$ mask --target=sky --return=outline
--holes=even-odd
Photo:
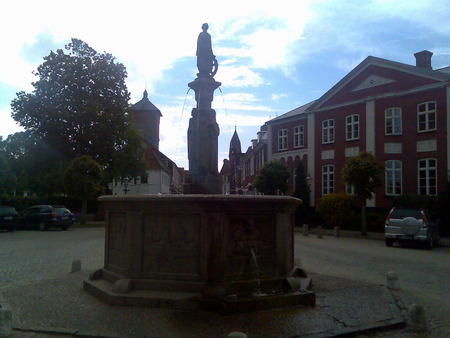
[[[32,82],[38,79],[32,74],[50,52],[64,47],[73,38],[81,39],[97,51],[110,53],[128,69],[127,85],[131,95],[130,104],[137,103],[147,88],[150,101],[161,110],[160,139],[160,150],[180,167],[188,168],[187,149],[187,131],[191,111],[195,104],[194,94],[187,84],[196,78],[196,42],[204,21],[209,24],[213,47],[219,66],[215,79],[223,84],[216,92],[212,105],[216,112],[220,129],[219,144],[219,171],[223,160],[228,157],[229,145],[235,127],[240,138],[243,152],[249,147],[260,127],[267,121],[320,97],[369,55],[414,65],[414,53],[424,50],[433,52],[432,65],[434,69],[450,66],[450,0],[288,0],[266,1],[243,0],[214,1],[180,0],[160,1],[125,1],[81,0],[75,1],[1,1],[0,40],[0,136],[6,139],[8,135],[23,130],[11,117],[11,102],[19,91],[33,92]]]

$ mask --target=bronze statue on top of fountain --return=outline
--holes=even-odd
[[[207,31],[209,27],[207,23],[202,24],[202,32],[199,34],[197,42],[197,53],[196,51],[197,59],[197,65],[199,72],[197,75],[199,77],[206,77],[213,78],[217,72],[218,68],[218,63],[216,58],[212,50],[211,35]]]

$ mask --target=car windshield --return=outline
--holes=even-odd
[[[421,212],[420,210],[412,209],[394,209],[391,215],[391,218],[396,219],[402,219],[408,217],[413,217],[417,219],[420,219],[421,217]]]

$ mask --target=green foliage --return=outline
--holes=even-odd
[[[358,156],[352,157],[347,160],[342,171],[342,176],[345,183],[354,187],[356,196],[362,199],[371,199],[375,189],[382,185],[382,175],[384,171],[384,167],[376,161],[375,156],[370,152],[361,152]]]
[[[72,38],[72,42],[65,47],[66,51],[59,49],[45,57],[43,62],[34,73],[39,79],[32,83],[34,89],[32,93],[19,92],[11,104],[13,117],[38,142],[33,146],[46,147],[46,153],[56,155],[46,159],[50,167],[61,162],[67,164],[71,160],[82,155],[89,155],[101,165],[107,175],[107,182],[118,176],[134,176],[145,170],[140,136],[132,129],[128,109],[129,94],[125,82],[127,74],[124,65],[117,62],[111,54],[97,52],[81,40]],[[34,158],[28,162],[39,160]],[[31,154],[30,149],[25,152]]]
[[[288,187],[287,182],[290,175],[289,170],[286,165],[281,162],[277,160],[273,160],[264,164],[259,171],[254,180],[253,185],[257,191],[266,195],[275,195],[278,189],[281,193],[286,193]]]
[[[95,198],[102,194],[104,190],[104,186],[102,185],[103,173],[100,165],[89,156],[87,155],[82,155],[71,162],[65,173],[65,185],[68,195],[84,199]]]
[[[366,236],[366,200],[371,199],[376,189],[382,185],[382,175],[384,171],[384,166],[378,163],[373,153],[365,151],[356,156],[349,158],[345,164],[342,173],[342,177],[345,183],[354,187],[355,193],[362,203],[361,214],[361,234]]]
[[[354,213],[354,197],[344,192],[340,193],[333,193],[323,196],[319,199],[317,204],[315,208],[316,212],[320,213],[325,223],[325,227],[332,227],[337,226],[344,227],[352,222],[352,218]]]

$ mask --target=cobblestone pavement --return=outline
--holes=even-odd
[[[102,266],[104,254],[104,228],[70,228],[66,231],[52,230],[43,232],[37,231],[0,232],[0,292],[10,288],[59,277],[62,273],[71,271],[72,261],[76,259],[81,259],[83,269],[97,269]]]
[[[337,289],[342,290],[355,288],[352,282],[367,288],[371,286],[375,289],[386,284],[386,273],[393,270],[399,274],[403,297],[407,303],[418,302],[424,305],[431,328],[430,336],[449,336],[448,281],[449,249],[441,248],[430,251],[413,248],[386,248],[383,241],[372,241],[349,238],[334,238],[329,236],[319,239],[313,236],[305,237],[295,234],[296,255],[307,272],[311,274],[318,290],[318,306],[312,312],[329,311],[331,307],[327,303],[329,299],[338,299],[351,305],[351,297],[339,294]],[[91,300],[92,296],[81,293],[77,274],[70,274],[72,260],[81,259],[83,275],[103,266],[104,246],[104,228],[74,228],[67,231],[19,231],[12,233],[0,232],[0,292],[11,295],[23,295],[39,303],[39,297],[30,290],[45,290],[46,281],[65,281],[68,290],[75,296]],[[386,331],[378,331],[370,336],[421,336],[405,330]],[[49,333],[15,331],[12,337],[48,337]],[[25,320],[29,304],[18,304],[22,307]],[[74,335],[63,333],[58,337],[70,337]],[[334,319],[335,314],[331,313],[316,317],[330,316]],[[113,308],[109,310],[122,313],[122,309]],[[264,315],[254,315],[259,321]],[[312,323],[318,320],[311,314]],[[370,294],[369,288],[361,296]],[[70,289],[75,283],[76,289]],[[329,294],[331,298],[327,298],[324,294]]]
[[[424,308],[430,330],[427,335],[434,337],[450,336],[450,282],[450,248],[446,247],[435,248],[431,251],[415,246],[403,246],[386,247],[385,241],[326,236],[320,239],[313,235],[305,237],[298,233],[295,237],[296,250],[295,251],[296,257],[300,257],[302,265],[308,273],[316,273],[336,277],[371,283],[375,285],[386,285],[386,273],[393,270],[398,275],[401,290],[392,293],[400,299],[400,307],[404,316],[408,317],[407,309],[414,303],[420,304]],[[377,335],[417,336],[421,336],[408,331],[403,330],[386,333],[381,332]]]

